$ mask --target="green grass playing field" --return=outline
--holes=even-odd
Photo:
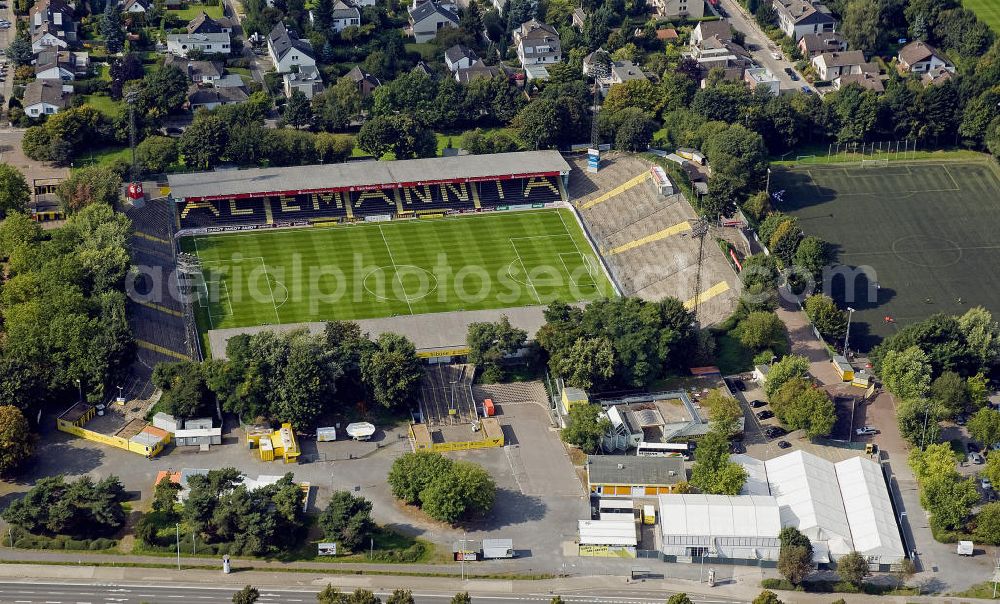
[[[966,8],[975,12],[979,18],[991,27],[994,32],[1000,33],[1000,2],[997,0],[963,0],[962,4]]]
[[[569,210],[539,210],[507,213],[492,213],[432,219],[199,236],[183,239],[181,248],[199,257],[206,283],[195,309],[201,330],[268,324],[357,319],[461,310],[505,308],[548,303],[554,300],[583,301],[614,294],[594,252]]]
[[[902,326],[936,313],[961,314],[978,304],[1000,314],[1000,300],[995,293],[1000,289],[1000,180],[995,166],[987,162],[926,162],[894,163],[885,167],[835,166],[813,166],[791,169],[773,169],[770,190],[782,199],[775,203],[780,210],[797,217],[806,235],[816,235],[832,243],[838,251],[837,260],[853,278],[853,296],[844,277],[831,278],[831,292],[842,308],[855,307],[850,337],[853,350],[865,350]],[[860,267],[868,267],[868,277],[860,275]]]

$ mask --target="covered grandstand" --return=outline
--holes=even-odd
[[[329,221],[401,217],[430,213],[472,212],[521,206],[529,207],[564,200],[570,167],[557,151],[530,151],[513,153],[405,160],[391,162],[375,161],[322,165],[220,171],[169,175],[170,196],[177,202],[177,226],[182,229],[306,223],[313,221]]]

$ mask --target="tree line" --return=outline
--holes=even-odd
[[[372,340],[353,322],[336,321],[327,323],[322,333],[313,335],[301,330],[285,333],[269,331],[235,336],[227,342],[226,360],[159,364],[154,372],[153,383],[163,390],[161,409],[179,417],[190,417],[211,413],[217,401],[225,411],[237,414],[245,421],[290,422],[297,429],[311,428],[320,417],[345,411],[358,402],[366,400],[386,409],[405,409],[415,401],[423,373],[413,343],[398,334],[386,333]]]

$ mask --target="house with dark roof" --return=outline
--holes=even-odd
[[[302,66],[297,73],[287,73],[283,75],[283,85],[285,96],[289,98],[293,95],[295,91],[299,91],[303,93],[307,99],[311,99],[316,94],[320,93],[324,90],[324,86],[320,72],[316,66]]]
[[[803,36],[809,33],[831,33],[835,31],[838,23],[827,6],[816,0],[773,0],[773,7],[778,17],[779,28],[788,36],[797,41]]]
[[[705,2],[702,0],[652,0],[651,5],[658,17],[669,19],[699,19],[704,17],[704,10]]]
[[[473,50],[461,44],[457,44],[445,50],[444,58],[445,63],[449,70],[453,73],[462,68],[468,68],[479,60],[477,53]]]
[[[126,13],[135,14],[144,14],[150,10],[151,4],[149,0],[125,0],[122,4],[122,11]]]
[[[331,13],[331,19],[330,28],[333,32],[338,33],[350,26],[360,26],[361,20],[361,15],[360,11],[356,6],[347,4],[342,0],[336,0]],[[309,14],[310,22],[315,24],[315,17],[312,9]]]
[[[514,42],[517,49],[517,54],[522,67],[527,67],[531,65],[546,65],[558,63],[562,60],[560,38],[558,32],[551,26],[536,19],[532,19],[521,24],[514,34]]]
[[[227,18],[214,19],[203,11],[188,23],[186,27],[189,34],[201,34],[222,33],[231,34],[233,29],[232,22]]]
[[[706,39],[716,37],[722,41],[730,41],[733,37],[732,28],[727,20],[724,19],[715,21],[704,21],[697,24],[692,31],[689,42],[690,46],[696,46]]]
[[[411,71],[420,73],[430,78],[434,79],[437,77],[437,73],[432,69],[421,59],[414,67]]]
[[[188,98],[188,105],[191,111],[202,108],[210,110],[222,105],[227,105],[245,102],[249,97],[242,88],[235,87],[229,88],[202,87],[194,85],[189,89]]]
[[[187,75],[188,79],[197,84],[204,83],[215,83],[224,76],[224,68],[222,63],[209,61],[200,61],[190,60],[171,54],[167,54],[164,61],[164,67],[171,66],[178,68]]]
[[[511,77],[511,70],[502,64],[493,66],[487,65],[482,61],[478,61],[468,67],[458,69],[455,73],[455,80],[461,84],[467,84],[476,79],[491,79],[500,76],[507,77]]]
[[[828,52],[845,52],[848,48],[848,42],[838,33],[833,32],[829,33],[810,33],[803,36],[799,40],[797,45],[804,58],[810,59],[815,56]]]
[[[921,76],[921,80],[924,85],[937,85],[942,84],[950,80],[954,77],[954,68],[950,69],[944,66],[940,66],[932,68]]]
[[[613,61],[605,49],[601,48],[582,59],[582,70],[584,75],[591,75],[597,56],[602,53],[607,57],[601,59],[607,69],[607,74],[596,78],[602,91],[607,91],[612,86],[632,80],[648,80],[646,74],[636,65],[628,60]]]
[[[457,27],[459,23],[458,15],[435,0],[426,0],[408,8],[409,18],[409,28],[417,43],[429,42],[436,36],[438,31],[445,27]]]
[[[29,14],[29,33],[32,40],[33,51],[38,53],[43,46],[57,46],[61,48],[66,48],[77,41],[77,25],[73,19],[74,15],[74,10],[72,6],[62,0],[40,0],[31,7]]]
[[[86,63],[80,66],[77,65],[78,55],[83,55],[79,59],[85,62],[89,61],[87,53],[75,53],[53,49],[46,49],[37,55],[34,67],[36,80],[55,80],[69,82],[74,80],[79,73],[86,73],[89,65]]]
[[[812,59],[812,63],[817,73],[818,78],[824,81],[832,81],[843,75],[854,74],[859,74],[864,72],[863,66],[868,65],[861,50],[852,51],[823,53]]]
[[[833,85],[834,89],[838,90],[845,86],[856,84],[864,89],[880,93],[886,91],[877,71],[862,71],[864,72],[845,74],[840,76],[833,80]]]
[[[307,40],[301,39],[288,30],[283,23],[279,22],[270,32],[267,40],[268,52],[277,72],[284,73],[292,71],[292,66],[315,66],[316,62],[314,53],[311,45]]]
[[[950,71],[954,71],[954,67],[949,63],[937,49],[922,41],[916,40],[903,47],[898,53],[898,70],[902,73],[908,73],[922,74],[937,68],[943,68]]]
[[[380,86],[381,84],[378,78],[362,70],[359,66],[356,66],[344,76],[354,82],[363,98],[367,98],[371,96],[376,88]]]
[[[22,101],[22,105],[26,115],[35,118],[45,115],[55,114],[68,106],[72,90],[72,86],[63,85],[61,81],[55,80],[35,80],[26,85]]]

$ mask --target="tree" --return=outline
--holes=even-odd
[[[125,490],[117,477],[111,476],[96,482],[86,475],[74,482],[65,482],[63,474],[39,479],[35,484],[22,498],[10,504],[3,513],[4,520],[32,534],[65,535],[80,539],[103,537],[117,532],[124,523],[125,514],[121,504],[125,497]]]
[[[931,380],[931,368],[926,355],[922,349],[912,346],[901,351],[891,350],[885,354],[881,364],[880,374],[885,385],[896,397],[904,400],[921,398],[926,395],[929,389]]]
[[[836,421],[835,406],[825,391],[814,387],[809,381],[803,378],[793,378],[785,383],[769,400],[776,416],[792,430],[804,429],[809,437],[825,436],[829,434]]]
[[[333,8],[334,0],[317,0],[312,11],[312,16],[318,29],[325,33],[330,27],[332,22]]]
[[[677,593],[670,596],[667,601],[667,604],[693,604],[692,600],[688,597],[686,593]]]
[[[396,159],[405,159],[435,156],[437,151],[437,142],[433,132],[422,126],[409,115],[379,115],[365,122],[359,132],[357,140],[360,148],[378,159],[391,152]]]
[[[853,551],[848,554],[841,557],[837,560],[837,565],[836,569],[838,574],[842,580],[846,581],[857,588],[860,588],[864,581],[864,579],[870,575],[869,564],[867,559],[861,554],[856,551]]]
[[[844,337],[847,329],[847,316],[845,312],[838,308],[835,302],[829,297],[822,294],[815,294],[806,299],[804,306],[805,311],[810,320],[824,338],[836,341]]]
[[[527,336],[527,332],[512,326],[505,314],[495,323],[473,323],[469,325],[467,339],[469,348],[468,361],[473,364],[483,369],[482,378],[485,383],[492,383],[503,381],[505,374],[502,363],[508,357],[513,355],[524,346]]]
[[[152,510],[164,514],[169,521],[175,520],[178,516],[176,510],[176,506],[181,487],[179,483],[174,482],[166,476],[155,485],[153,495]]]
[[[875,53],[878,49],[878,41],[881,13],[878,2],[874,0],[850,0],[847,5],[843,20],[842,31],[844,36],[848,43],[850,48],[862,50],[867,54]]]
[[[57,188],[57,195],[65,208],[69,211],[78,211],[92,204],[99,203],[113,205],[119,200],[122,184],[121,177],[109,168],[94,165],[74,170],[69,177],[61,182]]]
[[[777,596],[774,592],[767,590],[763,590],[752,602],[752,604],[783,604],[781,600]]]
[[[596,384],[602,384],[614,375],[615,357],[612,343],[606,338],[578,338],[574,343],[567,356],[563,357],[558,368],[559,374],[564,377],[568,385],[587,390]]]
[[[415,604],[415,602],[411,591],[409,590],[396,589],[386,600],[386,604]]]
[[[137,161],[145,174],[159,174],[165,172],[169,166],[178,161],[178,146],[175,138],[162,136],[149,136],[137,145],[136,150]]]
[[[729,215],[731,208],[744,203],[752,192],[759,189],[766,174],[767,164],[767,150],[760,135],[736,123],[707,139],[703,147],[712,165],[713,177],[710,181],[710,195],[719,198],[720,213]],[[721,180],[712,190],[712,182],[717,179]]]
[[[450,599],[450,604],[471,604],[472,600],[468,592],[461,592],[456,594]]]
[[[915,448],[910,452],[908,459],[915,476],[919,482],[934,476],[947,475],[952,474],[955,470],[955,458],[949,443],[936,443],[929,445],[922,449]]]
[[[409,504],[420,504],[420,493],[425,489],[438,477],[442,475],[450,474],[453,461],[437,453],[427,452],[406,453],[395,460],[391,468],[387,480],[391,488],[393,496]]]
[[[777,566],[778,571],[790,582],[798,587],[813,568],[811,549],[800,545],[794,545],[788,546],[782,545],[779,555]]]
[[[348,135],[332,134],[324,132],[319,132],[315,138],[315,147],[317,156],[320,162],[325,163],[338,163],[346,161],[352,154],[355,144],[354,138]]]
[[[219,162],[228,140],[228,126],[218,117],[211,115],[205,115],[197,118],[184,132],[180,138],[178,147],[180,152],[184,156],[185,164],[204,169],[210,169]]]
[[[234,594],[231,601],[235,604],[254,604],[260,597],[259,591],[254,587],[250,585],[246,585],[246,586]]]
[[[187,95],[188,83],[186,74],[176,67],[172,65],[152,70],[143,77],[140,85],[136,88],[140,94],[137,108],[143,109],[150,117],[159,118],[176,111],[187,101]]]
[[[976,516],[974,533],[976,541],[994,545],[1000,544],[1000,502],[992,502],[984,505]]]
[[[741,321],[736,328],[736,333],[742,344],[753,351],[757,351],[772,347],[777,343],[783,343],[786,337],[784,324],[774,312],[752,312]]]
[[[639,152],[647,150],[652,140],[653,134],[656,128],[655,124],[648,114],[636,108],[632,107],[624,110],[615,116],[614,123],[614,144],[616,149],[634,152]]]
[[[307,126],[311,123],[313,118],[310,101],[301,90],[296,89],[286,103],[282,117],[284,122],[296,128]]]
[[[720,389],[714,389],[705,397],[701,399],[701,404],[709,410],[710,418],[713,423],[718,426],[719,431],[728,436],[736,432],[739,419],[743,417],[743,412],[738,401],[724,392]]]
[[[8,215],[0,224],[0,258],[8,258],[14,250],[32,248],[42,239],[42,231],[39,223],[31,219],[26,213],[15,212]]]
[[[525,106],[517,115],[512,126],[518,129],[518,136],[529,149],[541,149],[553,147],[558,141],[560,127],[560,121],[555,102],[546,98],[540,98]]]
[[[932,381],[930,387],[930,395],[936,401],[947,411],[950,418],[964,411],[968,403],[968,395],[965,380],[958,374],[952,371],[945,371]]]
[[[592,404],[576,403],[569,409],[566,427],[561,430],[561,437],[563,441],[578,447],[585,453],[590,454],[596,453],[600,449],[602,440],[611,427],[610,420],[602,416],[602,411],[600,405]]]
[[[972,479],[961,479],[953,469],[951,474],[938,475],[929,477],[921,483],[921,504],[931,516],[930,521],[931,528],[936,531],[947,530],[953,530],[961,526],[972,510],[972,506],[980,502],[980,496]]]
[[[31,433],[29,424],[19,408],[9,405],[0,406],[0,475],[7,475],[19,467],[30,457],[34,449],[35,441],[34,435]]]
[[[933,400],[920,398],[901,401],[897,406],[896,412],[899,429],[904,438],[913,446],[922,447],[929,443],[936,443],[940,438],[941,432],[939,422],[945,415]]]
[[[776,362],[772,364],[767,376],[764,386],[765,392],[769,397],[774,396],[783,385],[790,380],[797,378],[805,378],[808,374],[810,364],[808,358],[800,355],[786,355]]]
[[[122,26],[121,17],[118,6],[115,2],[107,2],[101,23],[101,34],[104,38],[105,42],[105,46],[109,54],[116,54],[121,51],[125,40],[125,33]]]
[[[367,543],[376,527],[371,517],[372,504],[362,497],[354,495],[346,491],[337,491],[332,494],[329,504],[318,519],[318,525],[322,530],[325,539],[338,542],[343,547],[355,552],[361,546]]]
[[[31,197],[31,192],[22,173],[9,164],[3,163],[0,167],[0,217],[5,217],[12,212],[24,212]]]
[[[16,67],[30,65],[34,57],[30,39],[26,33],[18,33],[6,49],[6,56],[13,62]]]
[[[154,369],[151,382],[162,391],[159,406],[164,412],[179,418],[191,418],[209,414],[214,410],[214,397],[207,384],[200,363],[185,361],[176,363],[160,363]]]
[[[420,360],[417,356],[414,344],[404,337],[394,333],[384,333],[375,341],[373,346],[365,350],[361,359],[361,377],[372,398],[386,408],[396,408],[408,405],[415,399],[423,373]]]
[[[746,470],[740,465],[729,460],[729,448],[728,435],[714,427],[703,437],[695,451],[695,462],[692,467],[690,483],[704,493],[713,494],[735,495],[739,493],[745,483],[747,476]]]
[[[981,369],[986,370],[995,365],[1000,357],[1000,325],[994,321],[990,312],[981,306],[977,306],[970,309],[958,319],[960,329],[972,354],[976,358]]]

